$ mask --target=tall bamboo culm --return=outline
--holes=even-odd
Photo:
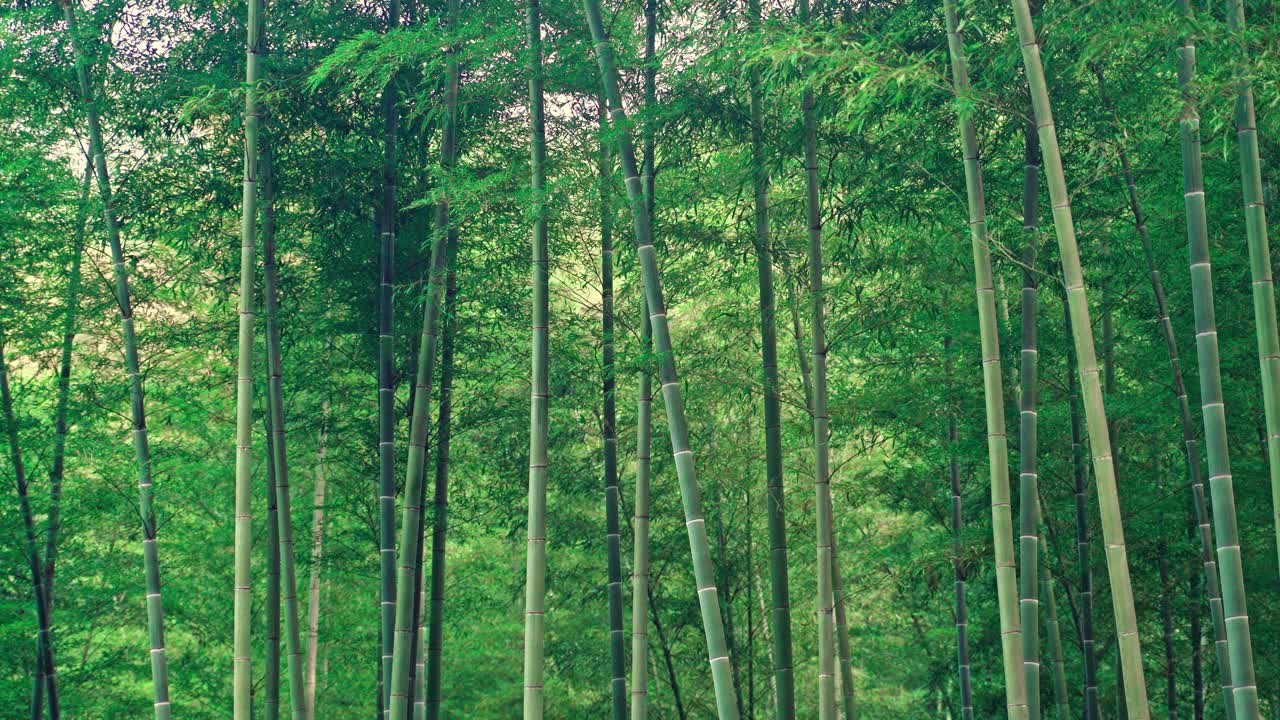
[[[963,559],[963,501],[961,490],[958,454],[958,432],[954,409],[948,416],[947,443],[951,498],[952,561],[954,581],[954,606],[956,633],[958,689],[960,697],[960,720],[974,720],[968,634],[968,620],[966,582]],[[948,386],[950,391],[952,370],[952,338],[949,333],[944,340]]]
[[[646,301],[641,293],[640,347],[642,356],[637,375],[637,399],[635,481],[632,528],[633,532],[632,602],[631,720],[648,720],[648,673],[649,571],[650,480],[652,435],[652,329]],[[644,5],[645,31],[644,103],[646,112],[652,113],[656,106],[656,37],[657,33],[656,0],[646,0]],[[643,125],[642,182],[646,211],[651,225],[655,222],[653,198],[655,142],[652,117]]]
[[[988,234],[985,216],[985,195],[976,132],[971,114],[959,104],[959,120],[965,171],[969,224],[974,261],[975,282],[980,333],[991,487],[994,551],[1007,713],[1010,720],[1026,720],[1028,716],[1018,599],[1017,574],[1014,563],[1014,550],[1003,391],[995,299]],[[970,91],[966,56],[960,32],[955,0],[944,0],[951,68],[957,99],[963,99]]]
[[[1088,467],[1086,462],[1083,430],[1080,415],[1077,366],[1073,345],[1068,338],[1067,349],[1068,365],[1066,374],[1070,412],[1071,442],[1074,487],[1077,563],[1079,570],[1078,592],[1080,607],[1079,633],[1082,654],[1083,720],[1101,720],[1098,696],[1096,648],[1093,626],[1093,597],[1087,497],[1088,487]],[[1072,334],[1070,310],[1064,294],[1062,300],[1064,326],[1069,339]]]
[[[659,368],[659,374],[684,510],[703,625],[711,668],[718,716],[722,720],[738,720],[731,662],[728,652],[693,459],[674,358],[665,304],[663,300],[651,223],[644,190],[640,181],[630,124],[622,104],[619,76],[610,41],[606,38],[599,0],[583,0],[594,44],[610,115],[611,130],[617,136],[645,293],[651,320]]]
[[[446,249],[447,266],[441,356],[440,400],[437,423],[436,459],[433,500],[432,548],[430,574],[430,588],[425,691],[425,706],[419,714],[420,701],[415,701],[414,719],[439,720],[442,710],[443,621],[445,597],[445,568],[448,510],[448,486],[452,423],[452,397],[456,327],[457,290],[456,271],[458,240],[456,228],[452,225],[448,229]]]
[[[836,719],[835,634],[832,537],[833,531],[832,503],[830,489],[829,450],[830,427],[827,405],[826,344],[824,323],[825,307],[821,238],[822,227],[817,157],[816,122],[813,90],[805,88],[802,98],[802,114],[806,187],[806,218],[808,242],[807,251],[809,276],[811,353],[813,392],[811,409],[815,452],[814,476],[816,513],[817,577],[818,681],[818,707],[820,720]],[[808,23],[810,13],[808,0],[799,0],[800,22]]]
[[[270,445],[277,510],[276,520],[280,549],[282,600],[286,639],[287,677],[289,685],[290,715],[295,720],[308,720],[304,693],[304,673],[294,548],[286,432],[283,408],[282,365],[279,318],[278,273],[276,257],[274,208],[272,204],[270,213],[264,213],[262,244],[264,276],[264,303],[268,378],[267,385],[267,403],[272,437]],[[272,167],[268,167],[267,178],[274,192]],[[267,163],[271,163],[272,155],[268,153],[264,155]]]
[[[534,205],[532,236],[532,286],[530,439],[525,604],[523,717],[527,720],[540,720],[543,715],[544,700],[543,689],[545,657],[546,496],[548,473],[548,454],[547,450],[549,389],[548,378],[548,236],[545,201],[545,166],[546,152],[541,35],[541,11],[539,0],[528,0],[526,18],[530,69],[529,98],[531,146],[531,183]]]
[[[1235,720],[1255,720],[1260,716],[1254,677],[1251,642],[1247,612],[1227,436],[1226,417],[1221,379],[1200,145],[1197,89],[1195,85],[1195,49],[1189,38],[1184,38],[1180,54],[1179,76],[1184,102],[1180,131],[1189,252],[1201,397],[1209,475],[1213,524],[1219,568],[1232,691],[1232,701]],[[1184,18],[1194,18],[1189,0],[1180,0]]]
[[[1074,341],[1084,399],[1085,416],[1091,445],[1115,619],[1129,715],[1132,720],[1149,720],[1149,711],[1140,644],[1108,427],[1097,363],[1082,270],[1057,137],[1038,45],[1027,0],[1012,0],[1013,7],[1038,133],[1072,322]]]
[[[777,346],[776,299],[768,207],[768,190],[769,178],[764,149],[764,115],[761,70],[753,68],[750,76],[751,90],[750,105],[754,225],[754,239],[758,279],[763,389],[769,556],[771,618],[775,716],[781,720],[792,720],[795,716],[788,557],[786,527]],[[748,20],[753,31],[759,32],[762,16],[760,0],[748,0]]]
[[[112,195],[97,104],[88,73],[89,59],[80,41],[74,0],[60,0],[73,51],[80,97],[85,106],[90,146],[113,264],[117,299],[121,319],[126,374],[129,378],[133,435],[139,482],[139,512],[142,528],[149,643],[153,688],[153,710],[156,720],[169,720],[171,713],[168,686],[168,669],[164,640],[163,608],[153,495],[150,449],[145,418],[145,403],[126,265]]]
[[[641,299],[642,316],[640,345],[643,356],[638,374],[635,479],[635,497],[633,507],[632,639],[631,698],[631,720],[646,720],[648,716],[647,670],[648,656],[649,572],[650,472],[652,437],[652,386],[650,365],[652,346],[652,332],[645,301]]]
[[[1039,536],[1040,512],[1037,456],[1038,444],[1038,356],[1037,333],[1038,290],[1035,266],[1038,250],[1038,211],[1040,156],[1034,124],[1029,120],[1024,128],[1025,147],[1023,197],[1023,232],[1026,245],[1022,254],[1019,420],[1019,549],[1020,557],[1019,580],[1019,601],[1023,659],[1029,720],[1039,720],[1041,716],[1040,696],[1039,571]]]
[[[1221,595],[1208,509],[1206,504],[1203,474],[1196,427],[1192,416],[1175,335],[1173,331],[1161,274],[1157,266],[1144,210],[1139,198],[1133,170],[1126,145],[1128,133],[1120,123],[1113,104],[1105,88],[1105,77],[1100,67],[1094,70],[1104,102],[1117,127],[1117,150],[1128,200],[1136,231],[1140,240],[1158,315],[1158,323],[1169,356],[1172,387],[1178,407],[1184,446],[1183,456],[1187,467],[1205,581],[1203,594],[1210,610],[1214,634],[1214,644],[1221,686],[1229,718],[1234,716],[1234,706],[1231,697],[1229,660]],[[1195,53],[1188,37],[1179,50],[1180,60],[1188,52]]]
[[[1241,71],[1236,81],[1237,95],[1234,116],[1237,133],[1244,210],[1252,280],[1252,291],[1266,430],[1266,442],[1277,553],[1280,560],[1280,333],[1277,328],[1276,305],[1259,148],[1259,142],[1252,84],[1247,72]],[[1243,0],[1227,0],[1227,17],[1229,26],[1238,39],[1241,63],[1251,59],[1246,32],[1246,20]],[[1256,689],[1249,690],[1253,680],[1242,673],[1241,680],[1246,686],[1236,682],[1236,693],[1256,694]],[[1245,701],[1250,705],[1258,703],[1256,699]]]
[[[448,177],[454,162],[456,142],[456,119],[459,72],[456,49],[453,45],[445,47],[445,110],[441,116],[442,134],[440,156],[446,187],[442,198],[436,202],[430,257],[430,270],[425,296],[422,330],[418,353],[405,482],[406,489],[401,522],[396,583],[395,631],[390,692],[390,720],[410,720],[413,703],[413,690],[410,680],[418,638],[415,595],[419,593],[423,529],[422,506],[425,493],[425,473],[430,402],[433,390],[441,300],[446,277],[446,246],[450,221],[449,210]],[[456,28],[459,11],[459,0],[449,0],[445,31],[451,33]]]
[[[234,505],[233,714],[234,720],[249,720],[252,714],[251,625],[252,599],[251,569],[253,532],[252,527],[253,462],[252,437],[255,307],[258,174],[258,136],[260,120],[257,98],[257,85],[260,79],[262,8],[260,0],[248,0],[245,79],[244,144],[240,257],[240,288],[239,292],[236,411],[236,451]]]
[[[606,524],[607,584],[612,710],[614,720],[625,720],[627,704],[625,633],[623,629],[623,597],[620,542],[619,493],[617,462],[615,353],[614,348],[614,298],[613,281],[614,255],[612,235],[612,208],[609,178],[612,173],[612,165],[607,148],[607,140],[603,134],[599,161],[602,304],[602,350],[603,362],[602,381],[604,473]],[[606,103],[601,99],[599,120],[602,132],[607,130]]]
[[[384,88],[381,99],[383,119],[382,205],[379,217],[379,338],[378,342],[379,474],[380,640],[379,705],[383,719],[389,714],[390,679],[395,623],[396,578],[395,555],[395,464],[394,441],[396,421],[395,398],[394,315],[394,291],[395,239],[397,228],[397,190],[398,94],[397,79],[394,75]],[[400,25],[400,0],[390,0],[388,14],[388,30]]]
[[[265,612],[266,628],[265,667],[263,680],[264,710],[264,720],[279,720],[280,687],[281,571],[279,537],[273,456],[273,442],[268,413],[264,420],[265,431],[268,522],[267,527],[268,557],[268,582],[266,595],[267,607]],[[267,187],[269,185],[266,154],[259,168],[263,183],[264,221],[264,236],[266,233],[266,206],[269,197]]]
[[[47,688],[49,716],[52,720],[60,719],[60,702],[57,686],[53,644],[49,618],[49,605],[45,593],[33,516],[29,501],[28,488],[20,445],[18,429],[9,382],[4,347],[5,338],[0,332],[0,394],[9,447],[24,528],[28,566],[36,611],[37,625],[37,663],[40,667],[36,675],[43,677],[43,683],[37,682],[35,688]],[[33,719],[39,720],[39,706],[36,701],[38,693],[34,693],[32,700]]]

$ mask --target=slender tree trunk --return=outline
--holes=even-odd
[[[266,720],[279,720],[280,681],[281,563],[273,456],[273,434],[271,430],[269,414],[264,417],[266,452],[266,464],[268,520],[267,524],[268,546],[268,582],[267,587],[265,668],[263,681],[264,705],[264,716]],[[264,237],[266,233],[267,209],[271,203],[269,171],[265,153],[260,169],[263,185]]]
[[[443,287],[446,279],[446,248],[449,225],[449,197],[448,192],[436,205],[431,251],[430,270],[423,315],[423,327],[418,354],[406,479],[406,490],[401,523],[396,590],[395,636],[390,693],[390,720],[409,720],[412,711],[413,689],[410,683],[418,634],[415,595],[420,593],[418,579],[421,569],[423,528],[422,507],[425,488],[426,447],[430,405],[436,360],[437,336]],[[445,110],[442,116],[442,137],[440,156],[447,189],[456,147],[456,119],[459,72],[456,49],[452,46],[445,48]],[[456,27],[459,11],[459,0],[449,0],[446,32]]]
[[[1093,457],[1102,524],[1121,664],[1125,676],[1129,714],[1136,720],[1149,720],[1149,710],[1132,589],[1106,411],[1097,371],[1097,363],[1082,270],[1055,127],[1039,50],[1027,0],[1012,0],[1026,74],[1031,90],[1034,113],[1039,134],[1069,306],[1073,321],[1073,332]]]
[[[60,718],[60,703],[57,687],[53,645],[49,619],[49,605],[46,598],[32,510],[30,504],[17,424],[8,377],[7,364],[4,354],[4,337],[0,333],[0,390],[10,452],[25,534],[27,558],[36,609],[38,661],[42,671],[44,683],[36,682],[34,687],[47,687],[49,717],[53,720]],[[39,720],[39,707],[34,701],[31,707],[35,720]]]
[[[1191,39],[1186,37],[1181,48],[1179,75],[1184,101],[1180,136],[1184,171],[1184,189],[1196,332],[1197,354],[1212,503],[1212,514],[1221,583],[1225,632],[1228,642],[1230,676],[1232,689],[1227,716],[1242,720],[1255,720],[1259,715],[1253,669],[1252,653],[1230,463],[1219,361],[1201,160],[1197,95],[1194,84],[1195,52]],[[1184,16],[1190,18],[1193,14],[1188,0],[1181,0]]]
[[[396,579],[395,554],[395,464],[394,441],[396,421],[395,403],[394,312],[394,268],[397,225],[397,188],[398,96],[397,79],[394,75],[384,88],[381,101],[383,114],[384,150],[381,212],[378,217],[380,246],[378,401],[379,405],[379,504],[380,596],[380,628],[379,717],[387,718],[390,707],[389,697],[395,623]],[[400,25],[400,0],[389,0],[388,30]]]
[[[665,304],[663,300],[651,223],[638,173],[635,150],[621,96],[619,75],[614,60],[612,46],[606,37],[599,0],[583,0],[595,48],[611,118],[611,127],[618,135],[622,165],[634,227],[636,243],[659,363],[659,371],[675,463],[680,485],[699,601],[714,685],[717,710],[721,720],[738,720],[737,709],[733,698],[732,663],[727,649],[707,537],[681,393],[679,386]]]
[[[1093,626],[1093,599],[1090,546],[1087,509],[1088,477],[1077,381],[1075,353],[1068,342],[1068,366],[1067,379],[1071,421],[1072,450],[1076,520],[1076,538],[1079,579],[1080,616],[1079,627],[1083,660],[1084,720],[1101,720],[1097,682],[1097,664]],[[1072,321],[1069,306],[1063,298],[1064,326],[1070,336]]]
[[[443,620],[445,596],[445,571],[448,512],[448,486],[450,451],[452,428],[452,392],[455,357],[454,350],[456,328],[457,294],[456,270],[458,243],[456,228],[451,225],[448,231],[446,251],[448,267],[446,281],[441,358],[440,403],[438,414],[433,516],[429,619],[427,650],[425,719],[440,720],[442,709]],[[415,706],[415,718],[420,717]]]
[[[966,591],[966,580],[963,562],[963,501],[961,491],[958,455],[958,432],[954,409],[948,416],[947,445],[948,451],[951,500],[952,561],[954,581],[954,604],[957,656],[957,670],[960,698],[960,720],[974,720],[968,637],[968,617]],[[952,368],[952,338],[949,333],[944,340],[948,389],[950,394]]]
[[[251,565],[253,532],[252,527],[253,462],[252,437],[255,307],[258,174],[258,138],[260,119],[257,97],[262,46],[262,3],[258,0],[248,0],[245,83],[243,187],[241,226],[239,316],[237,364],[234,544],[233,681],[233,717],[237,720],[249,720],[252,715],[251,625],[252,597]]]
[[[1047,629],[1054,686],[1054,695],[1057,720],[1069,720],[1070,716],[1068,687],[1066,677],[1060,627],[1057,612],[1056,595],[1053,582],[1053,577],[1047,563],[1047,539],[1041,536],[1040,542],[1041,560],[1039,564],[1040,580],[1040,593],[1044,603],[1045,624]]]
[[[769,178],[765,157],[763,96],[761,74],[757,67],[750,74],[750,105],[754,226],[754,237],[759,293],[767,493],[766,497],[769,540],[770,593],[773,636],[772,652],[775,695],[774,710],[778,720],[792,720],[795,716],[795,707],[791,631],[788,553],[786,532],[785,499],[781,431],[781,414],[778,371],[776,313],[772,249],[769,224],[768,193]],[[752,30],[758,33],[761,20],[760,0],[748,0],[748,19]]]
[[[548,258],[545,182],[546,147],[543,86],[540,0],[527,0],[527,26],[530,61],[529,97],[531,146],[531,183],[534,206],[534,222],[532,230],[532,258],[531,399],[528,504],[528,539],[526,563],[524,677],[523,713],[524,720],[539,720],[543,717],[546,551],[546,500],[548,468],[548,314]]]
[[[608,179],[613,170],[606,143],[602,141],[599,164],[602,301],[602,348],[603,362],[602,381],[604,472],[606,523],[607,584],[612,714],[614,720],[625,720],[627,713],[625,634],[623,627],[623,596],[620,543],[619,494],[617,459],[614,327],[612,212]],[[606,102],[600,99],[599,120],[602,132],[607,130]]]
[[[89,57],[80,43],[75,7],[71,0],[60,0],[75,61],[80,98],[85,105],[90,146],[113,263],[117,298],[121,321],[126,371],[130,386],[132,428],[139,481],[139,512],[142,528],[149,643],[153,686],[153,709],[156,720],[168,720],[171,716],[168,688],[168,668],[164,642],[163,609],[153,496],[150,449],[145,418],[145,403],[128,278],[106,161],[98,107],[89,77]]]
[[[1022,647],[1029,720],[1039,720],[1041,716],[1040,697],[1040,638],[1039,629],[1040,599],[1038,595],[1039,524],[1040,518],[1037,454],[1038,448],[1038,361],[1037,328],[1038,291],[1035,266],[1038,249],[1038,204],[1040,159],[1034,124],[1030,119],[1024,129],[1025,145],[1023,215],[1023,227],[1026,245],[1022,255],[1019,445],[1020,477],[1019,496],[1020,536],[1019,540],[1020,560],[1020,621],[1022,629]]]
[[[813,383],[813,430],[815,446],[815,482],[816,508],[818,649],[818,699],[819,717],[823,720],[833,720],[837,717],[836,700],[833,565],[833,521],[830,488],[829,453],[830,431],[827,405],[826,346],[821,232],[822,228],[817,160],[816,117],[813,90],[806,88],[803,93],[802,110],[806,180],[806,208],[810,303],[810,325]],[[800,22],[807,24],[809,20],[809,1],[800,0]]]
[[[311,564],[308,609],[307,655],[305,686],[305,706],[314,717],[319,651],[320,592],[320,577],[323,558],[323,545],[325,506],[326,463],[329,414],[328,400],[322,410],[322,424],[318,438],[317,461],[313,499]]]
[[[728,572],[722,572],[718,582],[718,587],[723,590],[725,599],[724,608],[724,617],[727,646],[732,656],[739,657],[735,637],[733,604],[732,606],[733,592],[731,577]],[[726,510],[722,495],[717,488],[714,492],[714,505],[716,509],[717,549],[724,567],[730,564],[728,558],[730,554],[724,519]],[[734,693],[739,716],[745,716],[746,712],[741,687],[741,678],[736,664],[733,668]]]
[[[1251,80],[1247,74],[1239,73],[1236,82],[1235,120],[1252,282],[1253,302],[1266,430],[1266,452],[1268,460],[1277,550],[1280,554],[1280,332],[1277,328],[1276,304],[1271,259],[1254,99]],[[1251,58],[1247,40],[1245,10],[1243,0],[1230,0],[1227,5],[1228,25],[1238,38],[1241,61]],[[1241,667],[1234,682],[1237,707],[1253,713],[1258,702],[1250,668]]]
[[[1025,720],[1028,716],[1020,621],[1017,600],[1017,575],[1014,562],[1003,383],[989,242],[985,216],[985,195],[976,132],[971,114],[962,108],[959,117],[964,161],[981,341],[987,425],[988,454],[991,477],[991,502],[995,561],[1007,711],[1010,720]],[[970,91],[967,63],[954,0],[944,0],[952,75],[957,97],[964,98]]]

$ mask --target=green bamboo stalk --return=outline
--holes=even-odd
[[[996,574],[1007,713],[1010,720],[1025,720],[1028,716],[1025,675],[1022,658],[1022,636],[1017,598],[1017,575],[1014,562],[1007,440],[995,297],[991,266],[989,239],[985,216],[985,195],[976,133],[971,112],[963,106],[970,89],[966,55],[959,27],[955,0],[944,0],[949,52],[958,110],[965,170],[967,198],[981,341],[987,425],[987,439],[991,481],[991,503]]]
[[[1126,145],[1128,133],[1119,122],[1114,105],[1105,88],[1105,77],[1100,67],[1094,66],[1094,72],[1104,104],[1115,121],[1118,134],[1117,149],[1130,208],[1142,247],[1152,289],[1156,302],[1160,329],[1169,355],[1173,389],[1178,406],[1183,435],[1184,453],[1192,497],[1203,568],[1206,580],[1202,589],[1212,617],[1220,679],[1227,705],[1231,705],[1229,660],[1217,566],[1213,553],[1213,539],[1205,496],[1203,474],[1197,435],[1182,371],[1176,340],[1174,336],[1161,274],[1156,264],[1144,210],[1137,193],[1136,183]],[[1184,56],[1189,52],[1194,63],[1194,47],[1189,36],[1183,39],[1179,52],[1180,64],[1185,62]]]
[[[394,315],[394,289],[395,243],[397,227],[397,203],[398,78],[394,75],[383,89],[381,101],[383,118],[384,150],[381,212],[378,219],[380,240],[379,263],[380,282],[379,286],[378,393],[379,421],[379,533],[380,629],[379,716],[386,720],[390,709],[389,695],[395,623],[396,578],[395,557],[395,462],[394,441],[396,421],[395,398]],[[400,25],[400,0],[389,0],[388,30]]]
[[[1037,334],[1038,285],[1035,274],[1035,265],[1038,252],[1038,206],[1040,155],[1033,121],[1029,120],[1024,127],[1025,145],[1023,211],[1023,227],[1026,244],[1022,254],[1019,446],[1020,549],[1019,588],[1020,623],[1022,628],[1022,646],[1029,720],[1037,720],[1041,717],[1040,696],[1040,642],[1039,625],[1040,601],[1037,590],[1039,576],[1038,561],[1040,540],[1038,534],[1040,519],[1037,454],[1038,444],[1038,357]]]
[[[954,411],[949,414],[947,436],[951,500],[952,559],[954,582],[954,604],[957,656],[957,670],[960,698],[960,720],[974,720],[968,634],[968,617],[966,591],[966,579],[963,564],[963,500],[961,492],[958,452],[958,431]],[[950,393],[953,360],[951,351],[953,340],[949,333],[944,339],[948,390]]]
[[[763,390],[769,553],[771,617],[775,696],[774,709],[778,720],[792,720],[795,716],[788,559],[781,429],[781,416],[777,348],[776,307],[768,206],[769,177],[764,150],[764,116],[761,71],[753,67],[750,76],[750,107],[754,225],[754,243],[758,278]],[[748,0],[748,20],[751,31],[759,33],[762,16],[760,0]]]
[[[806,182],[806,213],[808,244],[807,252],[809,272],[811,353],[813,388],[812,418],[815,449],[816,542],[817,546],[818,692],[819,719],[834,720],[837,716],[836,703],[834,601],[832,555],[833,516],[830,489],[829,453],[830,431],[827,405],[826,344],[821,236],[822,228],[817,160],[816,119],[813,90],[805,88],[802,98],[802,112]],[[810,11],[808,0],[799,0],[800,22],[808,24]]]
[[[423,531],[422,505],[425,487],[426,446],[430,404],[433,386],[442,292],[446,279],[446,248],[449,225],[449,197],[447,192],[436,204],[430,264],[416,374],[405,485],[406,489],[402,515],[396,585],[395,632],[390,692],[390,720],[410,720],[413,702],[413,690],[410,680],[418,634],[415,598],[420,571]],[[445,47],[445,111],[442,116],[441,164],[446,177],[453,167],[456,143],[456,120],[459,71],[456,48],[452,45]],[[459,11],[459,0],[449,0],[445,30],[450,33],[456,28]]]
[[[1161,587],[1161,611],[1164,651],[1164,665],[1163,669],[1166,681],[1166,708],[1168,720],[1176,720],[1178,715],[1177,710],[1177,690],[1175,668],[1174,626],[1170,596],[1171,592],[1167,541],[1162,537],[1158,546],[1160,583]]]
[[[445,596],[445,570],[448,510],[448,483],[452,420],[452,396],[457,297],[456,267],[458,247],[457,229],[452,224],[448,229],[446,245],[446,260],[447,266],[444,313],[442,320],[441,370],[433,502],[432,550],[430,574],[430,595],[426,677],[426,702],[423,716],[428,720],[439,720],[442,710],[443,619]],[[415,720],[420,720],[417,704],[415,701]]]
[[[92,158],[112,257],[125,356],[125,367],[130,386],[132,428],[139,482],[139,514],[142,530],[149,642],[153,689],[153,710],[156,720],[169,720],[171,713],[168,686],[168,669],[164,640],[163,609],[153,496],[150,450],[145,417],[145,401],[139,364],[137,343],[125,262],[106,161],[98,107],[89,77],[89,59],[80,41],[75,8],[71,0],[60,0],[75,61],[80,100],[84,103]]]
[[[297,592],[296,561],[295,561],[285,419],[283,411],[282,360],[279,323],[278,276],[275,241],[274,206],[269,217],[265,216],[262,240],[266,344],[268,372],[267,403],[272,439],[271,447],[277,510],[276,522],[278,530],[282,571],[282,591],[291,718],[295,720],[310,720],[304,694],[304,672]],[[264,154],[264,160],[270,165],[273,155],[269,152]],[[269,168],[266,176],[273,177]]]
[[[280,576],[281,567],[277,510],[273,456],[273,442],[269,414],[264,417],[267,461],[266,465],[268,517],[268,575],[266,621],[267,625],[266,664],[263,683],[264,701],[264,716],[266,720],[279,720],[280,674],[281,581]],[[263,185],[264,221],[263,235],[266,235],[266,207],[271,202],[268,187],[269,183],[264,153],[264,162],[259,166]]]
[[[1042,558],[1039,563],[1040,581],[1040,594],[1043,599],[1045,622],[1048,636],[1056,713],[1057,720],[1069,720],[1070,716],[1069,699],[1059,620],[1058,621],[1056,598],[1052,573],[1047,564],[1048,539],[1041,536],[1039,544]]]
[[[648,720],[647,666],[648,661],[649,567],[650,480],[652,416],[651,372],[649,364],[652,347],[652,330],[645,300],[641,299],[642,316],[640,345],[644,358],[637,375],[638,384],[637,401],[637,443],[635,467],[636,481],[633,508],[632,639],[631,720]]]
[[[1075,356],[1072,344],[1068,341],[1067,387],[1070,408],[1075,507],[1077,559],[1079,570],[1080,623],[1079,629],[1083,661],[1083,720],[1101,720],[1098,698],[1096,648],[1093,626],[1093,601],[1091,559],[1087,506],[1087,468],[1081,419]],[[1070,337],[1072,323],[1069,306],[1063,295],[1064,328]]]
[[[637,442],[635,468],[636,478],[633,521],[631,720],[648,720],[648,659],[649,572],[650,478],[652,435],[652,371],[650,366],[652,349],[652,329],[646,300],[641,294],[641,331],[640,346],[643,357],[637,373]],[[646,0],[644,7],[645,25],[644,109],[651,114],[656,107],[656,37],[657,33],[656,0]],[[642,183],[646,210],[651,226],[656,222],[654,196],[655,135],[651,118],[642,126]],[[673,674],[673,683],[678,709],[683,712]]]
[[[239,318],[237,362],[234,546],[233,677],[233,717],[237,720],[249,720],[252,715],[251,624],[252,598],[251,564],[253,531],[251,513],[253,485],[252,417],[253,413],[253,370],[255,315],[256,251],[258,180],[258,135],[261,118],[257,98],[262,45],[262,5],[260,0],[247,0],[246,42],[243,184],[240,259]]]
[[[549,389],[548,376],[548,279],[549,275],[545,183],[546,150],[541,35],[541,9],[539,0],[527,0],[527,24],[530,71],[529,88],[531,148],[531,184],[534,207],[534,219],[531,236],[532,250],[531,399],[528,510],[528,538],[526,568],[523,717],[527,720],[541,720],[544,703],[543,688],[545,657],[546,496],[548,472],[548,453],[547,449]]]
[[[619,492],[617,461],[614,329],[612,211],[608,179],[612,171],[606,140],[602,142],[599,157],[602,302],[602,346],[603,364],[602,377],[603,407],[604,484],[605,488],[608,616],[611,666],[611,690],[613,720],[625,720],[627,713],[625,638],[623,627],[623,610],[619,515]],[[606,104],[601,100],[599,121],[602,129],[607,131]]]
[[[1194,45],[1184,38],[1179,73],[1184,102],[1181,126],[1181,141],[1188,240],[1196,331],[1197,354],[1212,504],[1212,513],[1219,567],[1232,692],[1230,704],[1237,720],[1255,720],[1259,715],[1241,559],[1226,428],[1226,416],[1222,390],[1201,162],[1197,92],[1194,83],[1195,64]],[[1190,18],[1192,14],[1188,0],[1181,0],[1184,16]]]
[[[1235,80],[1236,93],[1235,119],[1252,283],[1252,291],[1266,430],[1266,441],[1277,552],[1280,560],[1280,332],[1277,328],[1276,304],[1267,226],[1265,195],[1261,175],[1258,134],[1251,77],[1241,69]],[[1247,39],[1245,11],[1243,0],[1228,0],[1227,17],[1230,29],[1237,36],[1241,61],[1251,60]],[[1242,667],[1239,681],[1235,681],[1238,707],[1252,707],[1258,703],[1256,697],[1241,699],[1240,695],[1256,695],[1256,688],[1250,689],[1253,677]]]
[[[11,459],[24,527],[27,557],[34,600],[36,607],[38,660],[44,679],[44,683],[36,682],[35,687],[47,687],[49,715],[52,720],[60,719],[60,702],[57,687],[53,645],[49,617],[49,608],[42,579],[40,559],[19,438],[18,429],[8,377],[7,364],[4,354],[4,337],[0,334],[0,391]],[[33,701],[32,706],[33,716],[39,720],[39,706]]]
[[[704,631],[712,673],[718,715],[721,720],[737,720],[738,715],[734,697],[731,663],[727,648],[697,480],[674,358],[665,304],[663,299],[649,213],[645,205],[645,196],[638,173],[635,150],[621,96],[619,74],[615,63],[612,46],[605,33],[599,0],[583,0],[594,44],[611,119],[611,128],[617,136],[644,286],[659,363],[659,372],[675,463],[680,486]]]
[[[836,657],[839,673],[839,691],[842,716],[848,720],[856,720],[856,702],[855,685],[851,659],[851,647],[847,619],[843,576],[840,570],[839,543],[836,535],[833,530],[832,541],[832,581],[835,619]]]
[[[1074,339],[1095,471],[1118,642],[1126,689],[1126,703],[1132,720],[1149,720],[1149,712],[1134,603],[1105,407],[1097,370],[1097,363],[1082,270],[1052,111],[1038,45],[1027,0],[1012,0],[1013,8],[1040,141],[1072,323]]]

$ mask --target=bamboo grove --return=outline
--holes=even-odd
[[[1280,26],[1268,2],[1163,0],[794,0],[375,0],[363,2],[11,2],[0,22],[0,385],[6,445],[0,614],[2,716],[32,718],[541,718],[1257,720],[1280,716],[1280,350],[1267,210],[1280,180]]]

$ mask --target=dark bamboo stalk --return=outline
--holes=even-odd
[[[1068,342],[1068,365],[1067,379],[1070,410],[1075,504],[1077,558],[1079,569],[1079,629],[1083,659],[1084,720],[1101,720],[1098,693],[1096,647],[1093,625],[1093,598],[1087,504],[1088,484],[1088,471],[1086,463],[1079,395],[1075,369],[1075,353]],[[1063,298],[1064,325],[1070,337],[1071,317],[1069,307]]]
[[[36,609],[38,659],[44,678],[44,683],[36,682],[35,687],[45,687],[47,691],[47,703],[50,720],[58,720],[60,716],[60,705],[53,645],[49,619],[49,606],[45,593],[33,516],[28,495],[28,488],[20,445],[19,434],[7,372],[7,361],[4,355],[4,337],[0,334],[0,391],[11,459],[23,522],[26,546],[25,550]],[[33,701],[32,708],[34,720],[39,720],[39,706]]]

